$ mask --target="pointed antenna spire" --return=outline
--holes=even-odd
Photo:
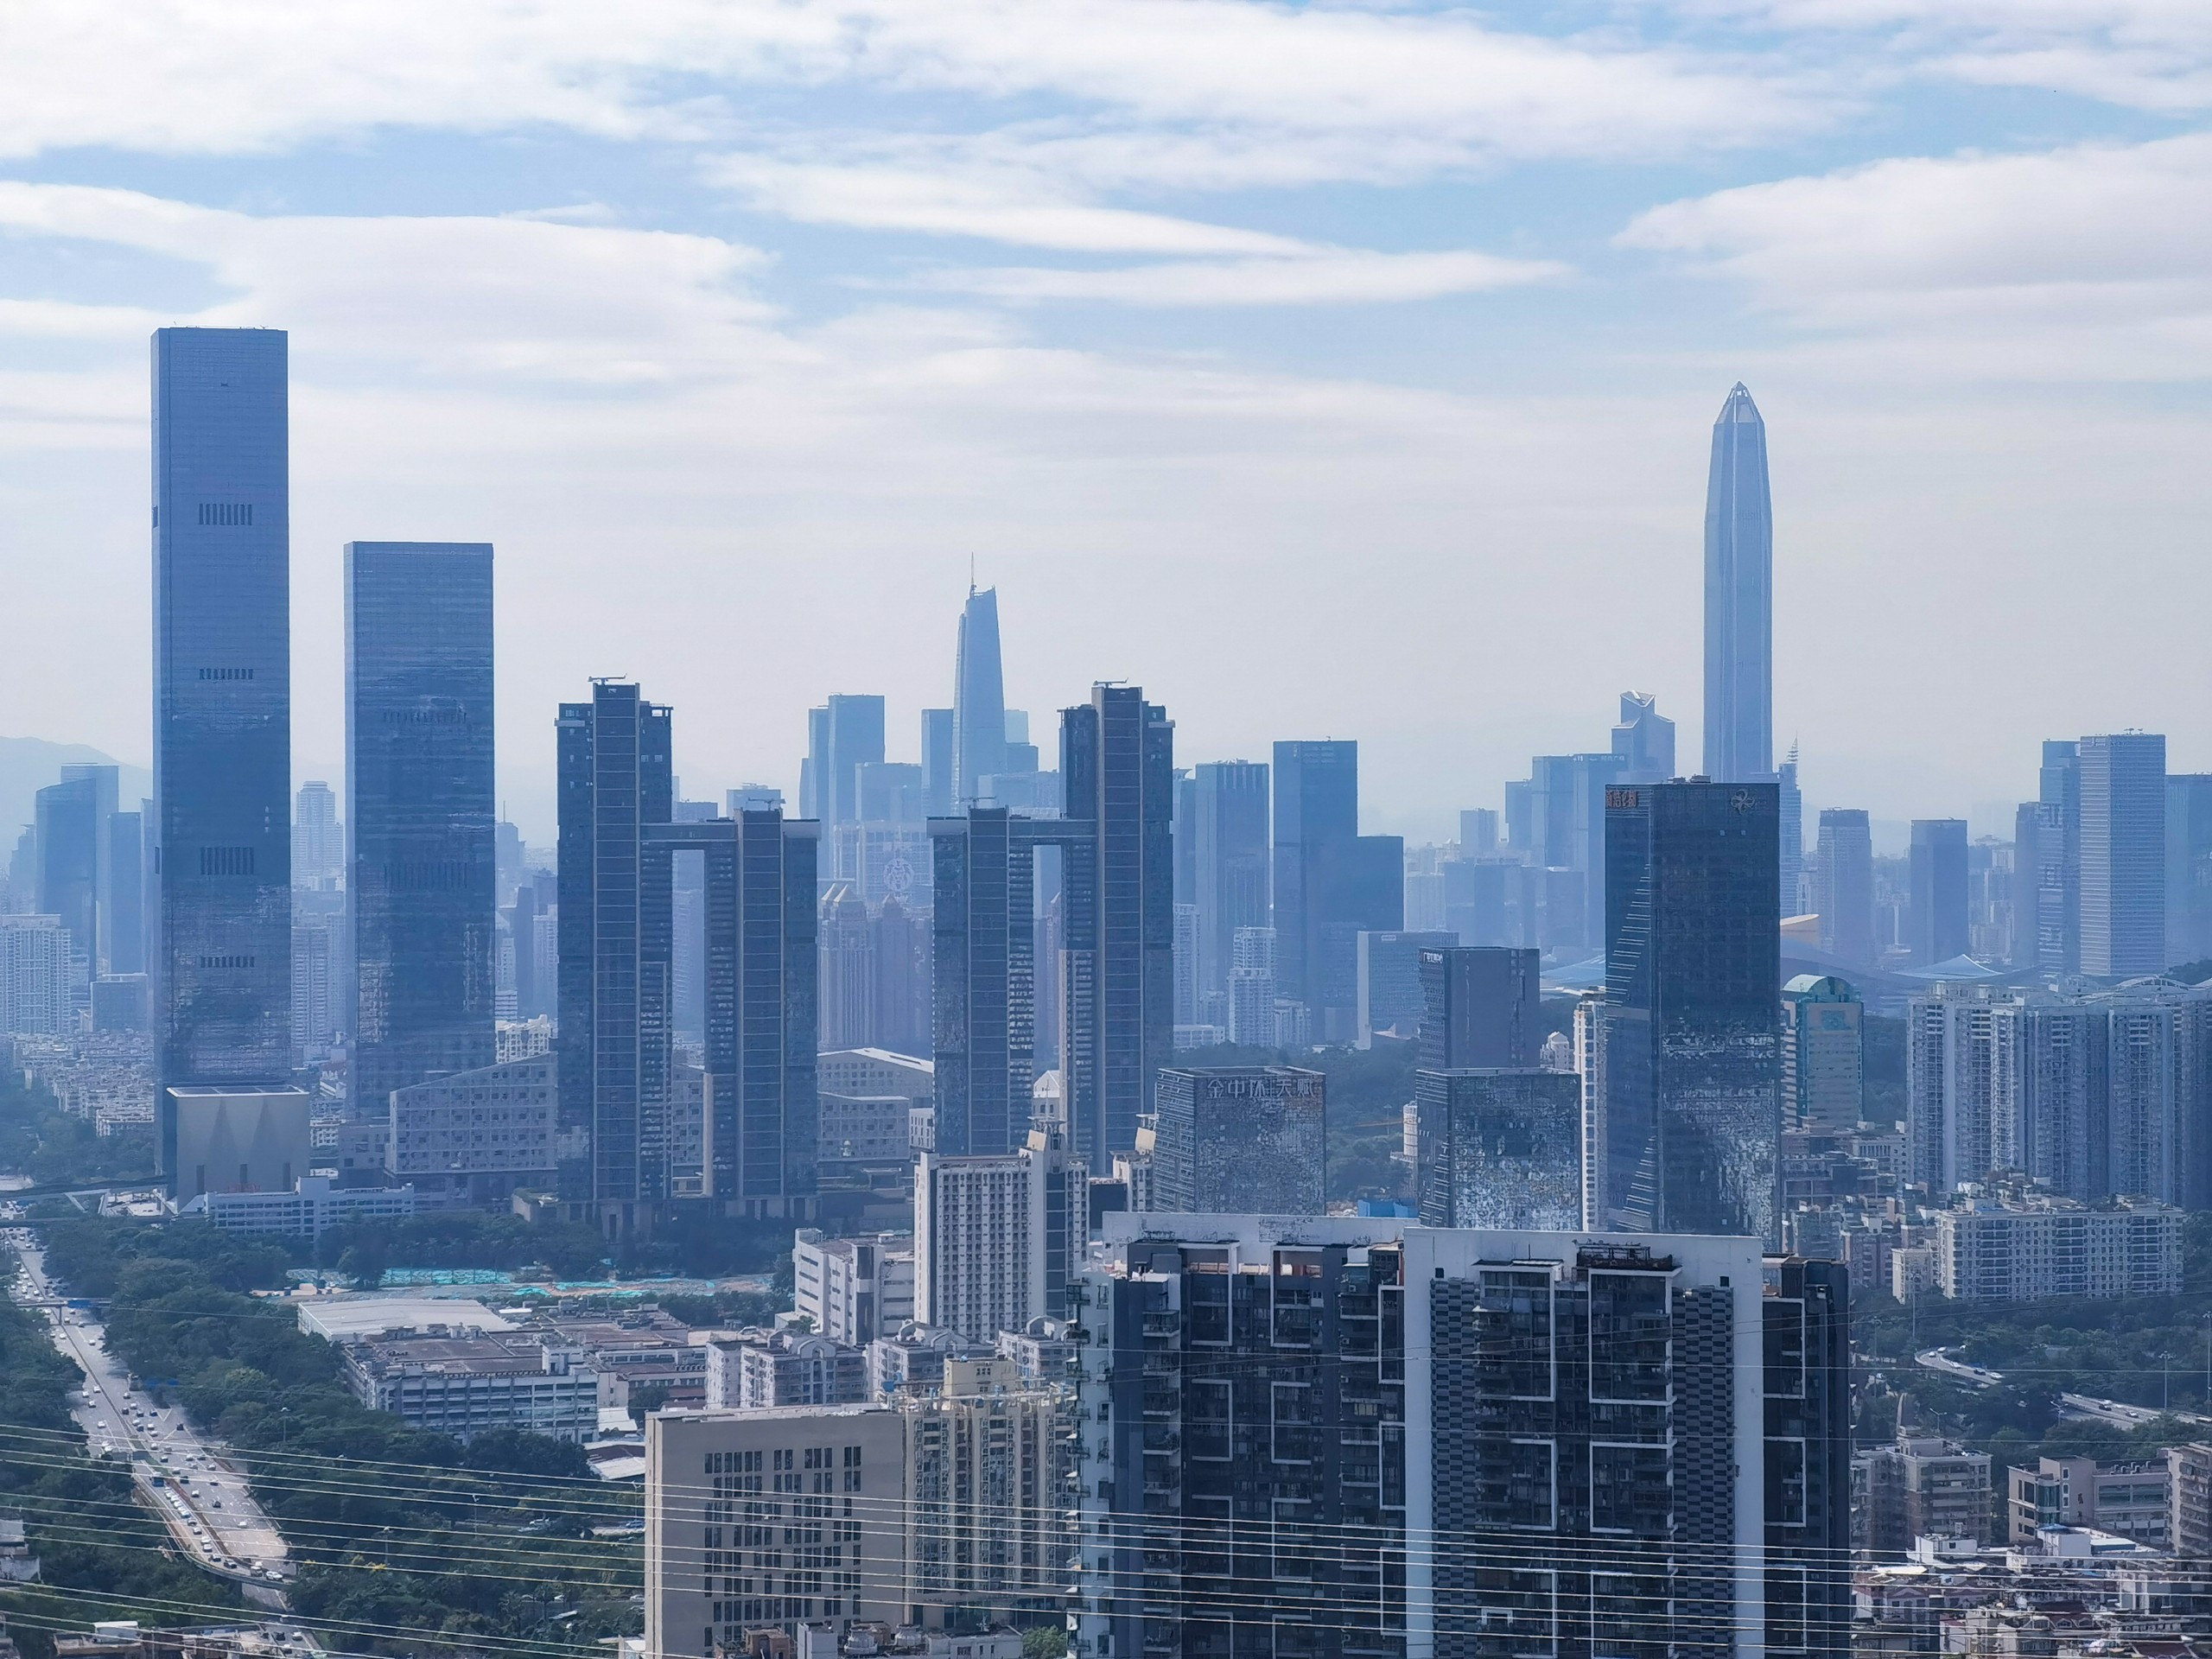
[[[976,555],[971,549],[970,562],[970,577],[969,595],[972,599],[977,591],[976,580]]]

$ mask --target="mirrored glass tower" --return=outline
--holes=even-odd
[[[1740,382],[1732,388],[1713,429],[1705,531],[1705,646],[1703,771],[1717,782],[1752,781],[1772,778],[1772,516],[1764,422],[1747,389]]]
[[[284,1083],[290,1073],[290,1000],[289,522],[287,337],[281,330],[171,328],[153,335],[154,685],[156,1036],[160,1081],[165,1085]]]

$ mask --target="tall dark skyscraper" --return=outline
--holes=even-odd
[[[140,810],[118,811],[111,818],[105,859],[102,932],[107,944],[109,973],[118,975],[143,974],[146,962],[143,818]]]
[[[1088,703],[1063,710],[1061,766],[1065,790],[1065,822],[1090,829],[1090,845],[1068,848],[1062,861],[1068,944],[1063,954],[1063,1080],[1071,1147],[1103,1174],[1112,1153],[1133,1147],[1139,1116],[1151,1115],[1158,1071],[1173,1060],[1173,722],[1135,687],[1100,684]]]
[[[2079,745],[2081,802],[2080,867],[2081,969],[2084,974],[2122,978],[2158,973],[2165,967],[2165,741],[2161,734],[2133,732],[2083,737]]]
[[[352,1069],[353,1116],[372,1121],[387,1116],[391,1090],[494,1062],[496,907],[493,547],[480,543],[355,542],[346,545],[347,884],[353,907],[356,971]]]
[[[704,1051],[697,1195],[734,1217],[804,1217],[816,1198],[817,977],[817,823],[785,820],[779,810],[743,810],[734,817],[674,819],[671,710],[643,701],[635,685],[601,681],[590,702],[562,704],[556,729],[559,774],[559,1186],[563,1198],[592,1205],[604,1221],[624,1230],[649,1226],[653,1212],[678,1198],[676,1119],[674,863],[680,852],[702,855]]]
[[[1909,872],[1910,885],[1910,943],[1916,966],[1932,966],[1966,954],[1968,943],[1968,824],[1963,819],[1913,820],[1910,828]]]
[[[289,513],[287,336],[278,330],[171,328],[153,335],[155,823],[150,830],[158,874],[155,974],[157,1068],[162,1085],[282,1084],[289,1077],[291,991]]]
[[[1609,795],[1606,824],[1607,968],[1605,1012],[1604,1169],[1598,1187],[1602,1224],[1647,1230],[1749,1235],[1777,1248],[1780,1036],[1777,785],[1690,782],[1616,787]]]
[[[640,1147],[639,881],[645,826],[671,821],[673,804],[670,710],[645,701],[632,684],[601,681],[589,703],[562,704],[556,730],[559,813],[558,912],[560,1184],[563,1198],[606,1205],[657,1198],[650,1148]]]
[[[1403,849],[1402,838],[1358,835],[1357,745],[1351,741],[1278,741],[1274,749],[1274,917],[1277,934],[1275,969],[1280,995],[1307,1005],[1316,1040],[1351,1041],[1357,1015],[1357,942],[1359,931],[1396,931],[1403,927]]]
[[[1320,979],[1320,938],[1330,918],[1330,884],[1339,850],[1360,835],[1360,745],[1332,741],[1275,744],[1274,748],[1274,982],[1277,993],[1293,1002],[1311,1002]]]
[[[1423,1007],[1419,1031],[1418,1065],[1427,1070],[1529,1067],[1536,1065],[1543,1036],[1540,1025],[1540,953],[1534,949],[1465,946],[1422,948],[1418,960]]]
[[[1718,782],[1764,779],[1774,772],[1772,733],[1772,518],[1764,424],[1749,391],[1739,383],[1732,388],[1713,429],[1705,531],[1705,645],[1703,771]]]
[[[953,718],[953,804],[956,809],[973,803],[981,796],[980,780],[1007,771],[1007,721],[995,589],[971,588],[958,628]]]
[[[937,1109],[936,1150],[948,1156],[1002,1155],[1020,1149],[1031,1126],[1031,1091],[1039,1069],[1065,1065],[1060,1041],[1072,1039],[1082,1069],[1095,1069],[1098,1040],[1090,1020],[1098,1004],[1089,994],[1096,956],[1096,906],[1091,902],[1094,834],[1090,823],[1026,817],[1003,808],[973,807],[960,815],[931,820],[934,1096]],[[1039,849],[1073,868],[1086,896],[1079,912],[1082,933],[1039,956],[1036,906]],[[1065,975],[1084,994],[1080,1007],[1087,1022],[1045,1033],[1039,1018],[1050,982]]]
[[[1268,926],[1269,771],[1266,763],[1230,761],[1202,764],[1194,769],[1195,800],[1192,828],[1194,900],[1198,912],[1197,990],[1203,1010],[1207,996],[1228,995],[1235,934],[1237,928]]]
[[[1022,1145],[1029,1126],[1034,1077],[1035,937],[1032,914],[1034,852],[1027,822],[1000,808],[972,808],[964,815],[931,823],[934,882],[936,1150],[948,1156],[1004,1154]]]

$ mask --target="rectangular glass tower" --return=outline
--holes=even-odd
[[[493,548],[486,543],[355,543],[346,546],[348,886],[354,907],[357,992],[352,1094],[356,1117],[383,1118],[394,1090],[494,1062],[495,818],[493,715]]]
[[[174,328],[153,335],[155,864],[157,1064],[163,1085],[284,1082],[289,1077],[290,995],[289,530],[287,334],[277,330]]]

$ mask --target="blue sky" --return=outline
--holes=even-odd
[[[146,755],[145,334],[165,321],[273,324],[293,331],[297,769],[335,776],[340,751],[338,549],[348,538],[490,538],[500,550],[502,769],[516,816],[546,835],[552,705],[593,674],[629,673],[674,704],[687,789],[794,780],[804,708],[834,690],[889,695],[895,756],[912,757],[918,709],[949,697],[953,624],[969,563],[1001,588],[1010,697],[1041,713],[1105,677],[1140,682],[1177,717],[1183,760],[1262,754],[1277,736],[1360,737],[1370,824],[1438,836],[1540,751],[1601,746],[1620,690],[1656,690],[1695,758],[1701,492],[1708,427],[1731,382],[1746,380],[1769,419],[1777,511],[1777,730],[1802,741],[1808,804],[1866,805],[1882,817],[1975,814],[2031,791],[2037,738],[2134,726],[2168,731],[2174,768],[2210,767],[2206,378],[2212,354],[2212,9],[2183,0],[1686,0],[1676,5],[1260,5],[1246,0],[766,0],[761,3],[20,0],[0,22],[0,729]]]

